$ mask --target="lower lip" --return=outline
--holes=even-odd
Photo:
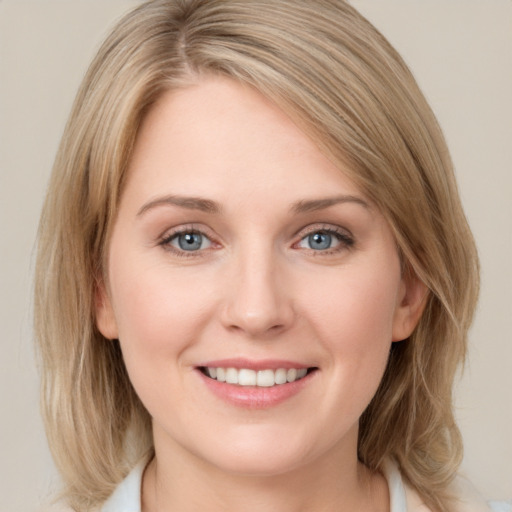
[[[308,373],[306,376],[294,382],[267,387],[245,386],[235,385],[217,381],[206,376],[199,369],[197,372],[209,390],[215,395],[230,404],[239,407],[253,409],[266,409],[280,404],[298,394],[312,379],[316,371]]]

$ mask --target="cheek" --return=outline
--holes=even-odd
[[[304,306],[305,313],[314,329],[314,334],[320,341],[329,357],[325,363],[331,366],[340,394],[332,399],[340,401],[337,406],[350,401],[356,415],[360,415],[376,392],[386,366],[392,341],[392,331],[397,291],[400,280],[398,271],[391,278],[389,273],[383,278],[379,277],[379,273],[366,273],[362,272],[348,272],[343,276],[329,279],[327,289],[322,293],[310,294]]]
[[[118,325],[120,342],[127,365],[133,359],[136,365],[142,365],[144,361],[150,362],[157,368],[169,361],[170,356],[176,358],[197,336],[208,315],[211,305],[207,293],[199,293],[197,284],[193,276],[171,271],[164,264],[143,268],[135,262],[127,262],[124,266],[115,270],[112,276],[112,288],[116,293],[113,298],[115,315]],[[131,270],[139,268],[136,274]]]
[[[396,300],[400,278],[391,276],[381,277],[378,274],[355,270],[331,276],[322,283],[317,280],[311,281],[309,289],[311,293],[303,294],[302,306],[306,314],[317,329],[324,333],[321,338],[330,340],[332,345],[362,353],[383,344],[390,345],[392,338],[392,331]]]
[[[112,272],[112,289],[117,292],[113,298],[116,319],[118,324],[119,339],[127,371],[135,390],[151,416],[156,417],[169,407],[170,390],[176,390],[172,395],[172,404],[177,407],[182,401],[184,385],[182,381],[183,374],[180,370],[184,366],[182,355],[198,338],[208,309],[204,302],[198,300],[197,286],[189,280],[175,275],[171,276],[167,267],[140,269],[135,275],[132,270],[137,266],[128,263]]]

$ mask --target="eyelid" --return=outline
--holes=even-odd
[[[181,225],[165,230],[163,234],[158,237],[157,244],[167,251],[179,256],[188,257],[198,257],[220,245],[215,239],[214,235],[210,234],[210,230],[203,226],[199,227],[195,224],[184,224],[186,225]],[[210,246],[206,248],[193,251],[186,251],[178,248],[171,244],[171,241],[175,239],[178,235],[189,234],[198,234],[208,239]]]
[[[295,233],[294,238],[302,238],[318,231],[322,231],[334,233],[349,238],[353,239],[354,237],[350,230],[346,228],[339,226],[335,224],[325,223],[320,223],[309,224]]]
[[[307,237],[317,232],[322,232],[334,235],[340,241],[340,245],[333,248],[322,251],[311,249],[305,249],[316,253],[317,254],[327,254],[350,248],[355,244],[355,239],[350,230],[333,224],[321,223],[309,225],[296,232],[298,233],[294,236],[299,239],[293,244],[294,248]]]
[[[222,245],[217,239],[210,229],[202,225],[198,228],[198,224],[191,223],[173,227],[166,230],[158,237],[157,244],[166,250],[179,256],[190,257],[194,257],[203,256],[207,253],[218,248]],[[317,232],[322,232],[334,235],[340,243],[335,247],[321,251],[313,249],[301,248],[300,249],[313,252],[317,254],[328,254],[350,249],[355,243],[354,235],[348,229],[334,224],[324,223],[315,223],[300,229],[293,237],[296,241],[292,244],[292,248],[299,249],[298,244],[303,241],[306,237]],[[186,233],[194,233],[199,234],[207,238],[210,242],[210,246],[206,248],[193,251],[186,251],[173,246],[170,242],[178,236]]]

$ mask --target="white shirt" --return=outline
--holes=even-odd
[[[142,460],[116,489],[109,499],[103,505],[99,512],[141,512],[141,487],[143,471],[146,465],[146,460]],[[405,484],[397,467],[392,463],[388,463],[383,470],[388,484],[390,496],[390,512],[431,512],[416,492]],[[475,493],[468,482],[459,477],[455,483],[456,495],[461,497],[455,512],[512,512],[512,504],[493,502],[489,505]]]

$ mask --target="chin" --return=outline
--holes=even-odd
[[[217,460],[216,467],[223,472],[242,477],[256,477],[260,478],[273,477],[286,474],[298,469],[306,463],[303,457],[280,453],[276,454],[264,453],[260,452],[256,454],[251,452],[247,453],[239,453]]]
[[[302,438],[295,433],[291,435],[290,431],[282,432],[277,432],[273,429],[267,429],[263,432],[255,432],[254,429],[249,429],[250,435],[239,436],[231,435],[223,439],[211,440],[209,446],[201,453],[197,453],[206,462],[227,473],[243,476],[262,477],[267,477],[285,474],[295,470],[306,464],[321,454],[317,453],[319,446],[310,446],[306,435]],[[205,440],[205,445],[209,442]]]

